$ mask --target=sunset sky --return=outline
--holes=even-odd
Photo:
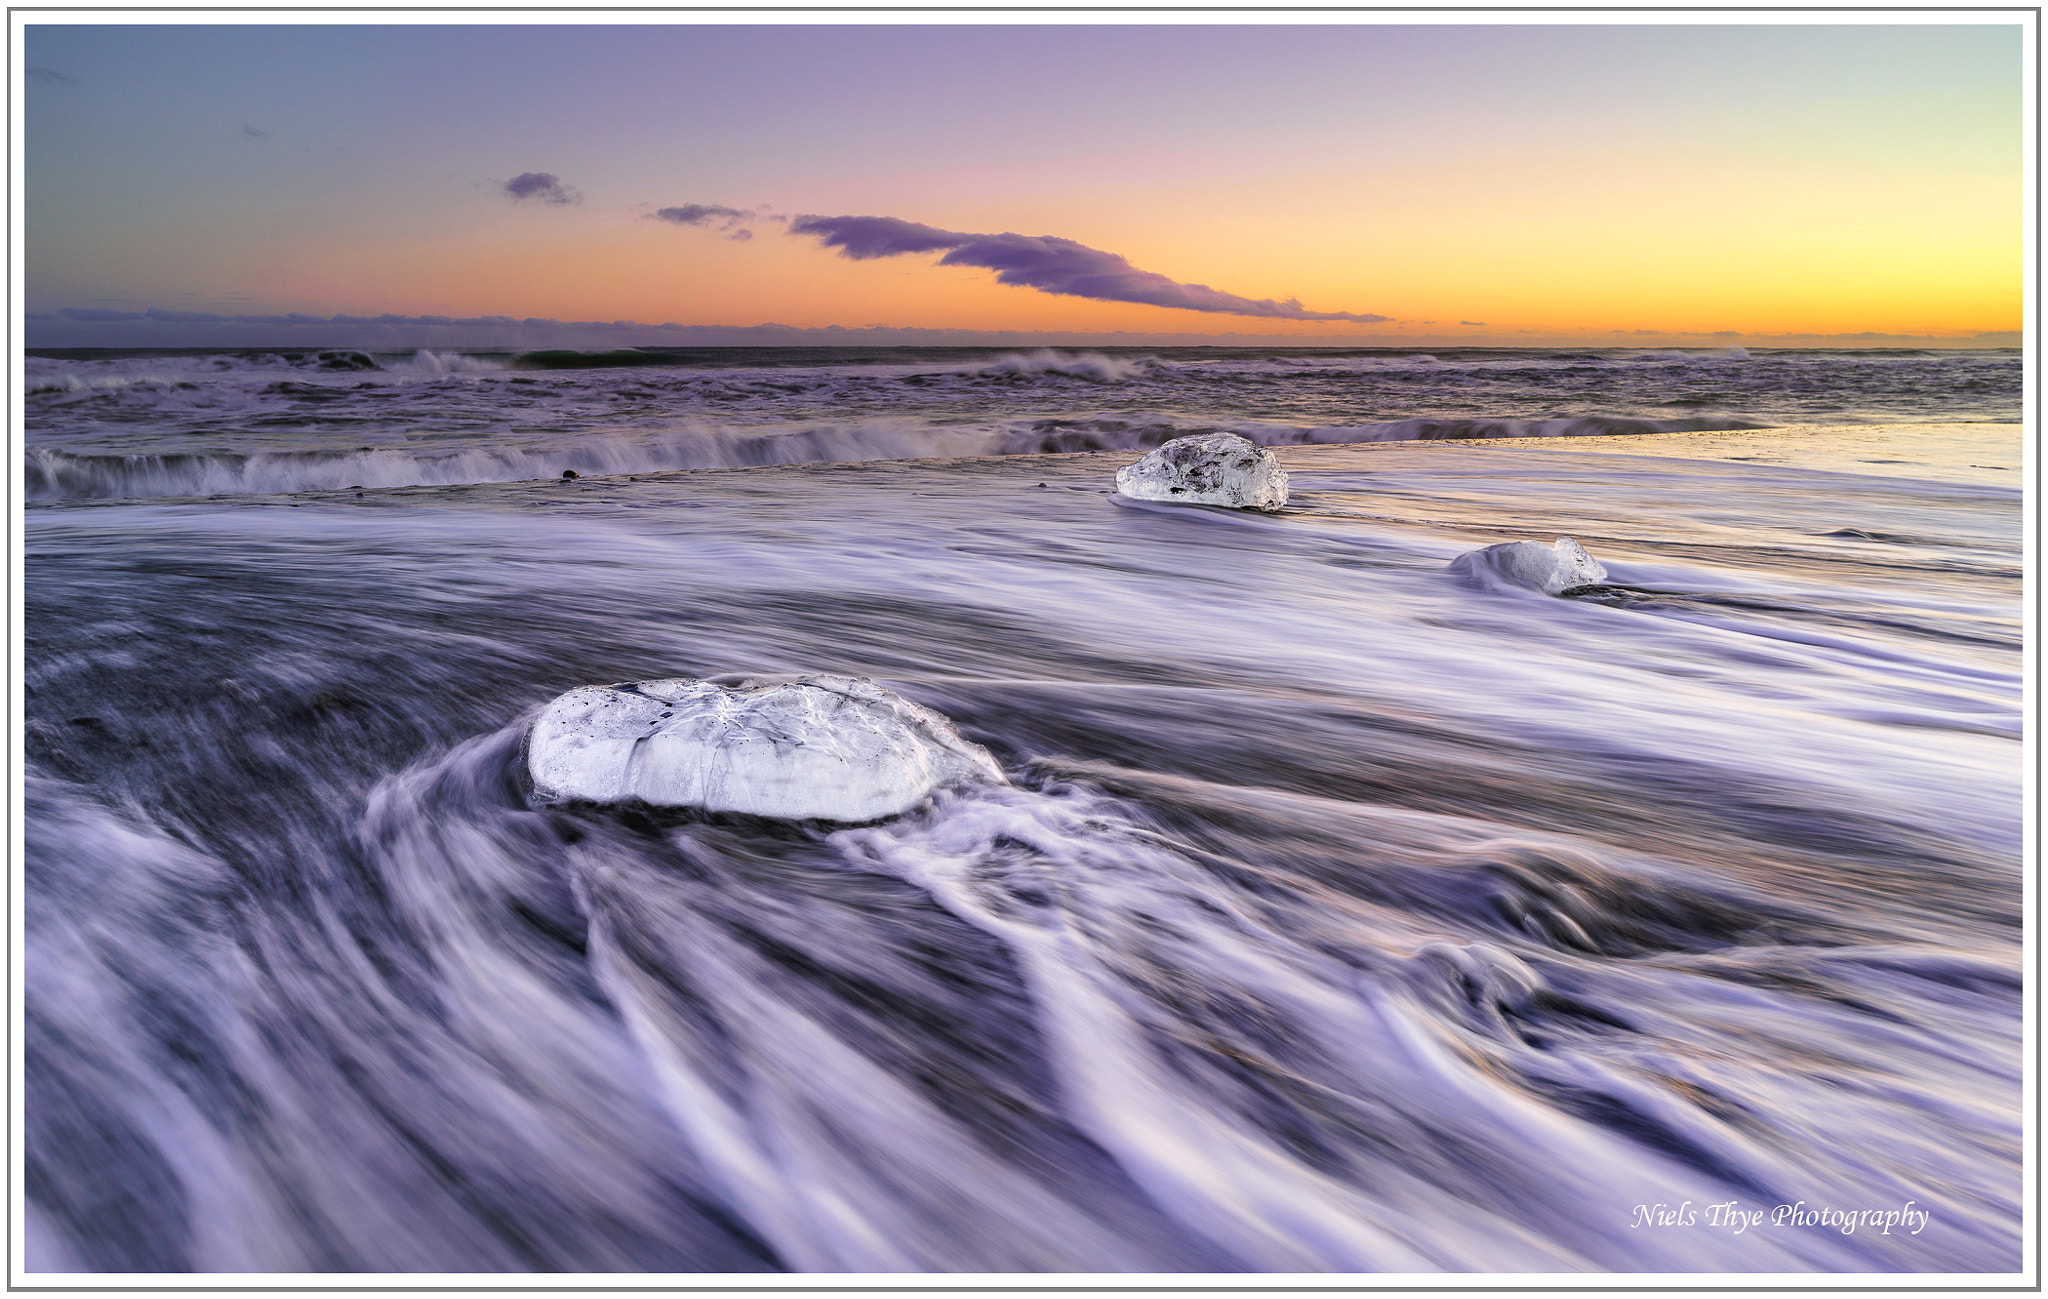
[[[1317,25],[251,26],[21,25],[26,302],[33,345],[40,317],[333,314],[988,330],[1589,340],[1698,335],[1975,335],[2021,327],[2025,80],[2018,14],[1935,25]],[[792,229],[798,217],[870,216],[934,229],[906,253]],[[1158,305],[1191,284],[1215,290],[1224,311]],[[1000,257],[1027,286],[997,283]]]

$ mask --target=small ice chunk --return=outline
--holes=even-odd
[[[1510,584],[1555,595],[1572,588],[1604,582],[1607,570],[1574,539],[1560,536],[1554,545],[1528,541],[1499,544],[1459,556],[1450,563],[1450,570],[1473,578],[1487,585]]]
[[[866,680],[823,674],[787,680],[738,679],[736,683],[677,678],[573,689],[551,702],[533,725],[528,742],[528,765],[540,797],[606,803],[639,800],[649,804],[793,819],[863,822],[908,812],[945,784],[979,780],[1004,782],[1000,768],[986,751],[961,737],[948,719]]]
[[[1184,437],[1168,441],[1136,462],[1117,470],[1117,491],[1132,499],[1227,506],[1273,512],[1285,505],[1288,497],[1288,475],[1273,453],[1236,434],[1218,432]]]

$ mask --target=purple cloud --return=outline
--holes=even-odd
[[[716,219],[726,222],[738,221],[748,216],[746,212],[726,206],[711,204],[689,204],[659,209],[651,214],[652,218],[683,225],[704,226]]]
[[[581,195],[571,188],[564,186],[558,177],[549,173],[527,172],[519,175],[503,184],[503,192],[516,202],[532,198],[549,204],[564,205],[580,202]]]
[[[717,204],[688,204],[659,209],[648,215],[653,218],[681,225],[714,228],[726,238],[736,242],[745,242],[753,239],[753,232],[745,223],[759,219],[778,220],[785,219],[762,211],[737,209]]]
[[[1160,274],[1137,269],[1123,257],[1058,237],[953,232],[890,217],[805,215],[791,221],[788,233],[813,236],[850,259],[861,260],[946,250],[938,265],[977,267],[996,271],[998,283],[1060,295],[1253,317],[1378,323],[1391,318],[1374,314],[1311,311],[1296,300],[1254,300],[1195,284],[1182,284]]]

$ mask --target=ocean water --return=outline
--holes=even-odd
[[[1172,437],[1224,428],[1266,445],[1731,429],[1781,425],[2018,420],[2022,365],[2019,351],[1607,350],[1583,351],[1461,349],[1436,353],[1207,348],[1016,352],[993,349],[819,349],[788,348],[465,354],[326,351],[41,352],[26,358],[26,490],[29,500],[185,496],[456,483],[726,466],[1150,448]]]
[[[780,355],[600,366],[585,358],[288,357],[31,358],[26,457],[25,1183],[28,1268],[51,1272],[1982,1273],[2022,1268],[2022,457],[2016,355],[979,356]],[[958,788],[901,817],[856,826],[539,803],[525,771],[525,729],[550,698],[582,684],[729,673],[864,675],[944,715],[997,758],[1007,782]],[[1294,495],[1278,515],[1132,503],[1110,494],[1115,469],[1162,436],[1222,426],[1277,443]],[[1470,580],[1451,561],[1484,545],[1571,535],[1608,577],[1563,597]],[[1673,429],[1663,437],[1473,444],[1502,420],[1529,434]]]

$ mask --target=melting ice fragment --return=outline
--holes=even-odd
[[[1117,491],[1132,499],[1227,506],[1273,512],[1285,505],[1288,497],[1288,475],[1272,452],[1236,434],[1217,432],[1172,439],[1132,464],[1117,470]]]
[[[865,822],[899,814],[917,806],[943,785],[967,781],[1005,782],[1000,768],[987,752],[963,738],[945,717],[865,680],[830,674],[785,680],[673,678],[573,689],[549,703],[529,733],[527,763],[542,798],[649,804],[793,819]]]
[[[1498,544],[1459,556],[1450,563],[1450,571],[1471,577],[1486,585],[1511,584],[1555,595],[1575,587],[1603,583],[1607,571],[1573,538],[1560,536],[1553,546],[1533,541]]]

